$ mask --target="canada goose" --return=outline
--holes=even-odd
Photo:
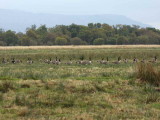
[[[29,64],[33,64],[33,60],[32,62],[31,58],[28,58],[27,63]]]
[[[143,58],[141,61],[141,63],[145,63],[145,59]]]
[[[15,58],[12,58],[11,63],[14,64],[16,63]]]
[[[49,64],[52,63],[52,59],[50,57],[49,61],[47,58],[45,61],[45,63]]]
[[[58,59],[57,56],[55,60],[50,63],[58,65],[61,63],[61,59]]]
[[[49,64],[53,63],[52,62],[52,59],[50,57],[48,65]]]
[[[15,59],[15,63],[22,63],[22,60],[18,60],[20,59],[16,60]]]
[[[46,60],[45,58],[44,63],[49,64],[49,60],[47,58]]]
[[[58,65],[61,64],[61,59],[59,59],[56,64]]]
[[[65,63],[65,64],[70,65],[72,64],[72,59],[69,59],[71,60]]]
[[[51,61],[52,64],[57,64],[57,58],[58,60],[57,56],[56,59]]]
[[[77,62],[76,60],[76,64],[81,64],[82,62],[82,60],[78,60]]]
[[[85,61],[83,60],[79,63],[83,65],[87,65],[88,63],[88,61]]]
[[[112,62],[112,63],[116,64],[120,64],[121,60],[121,57],[118,57],[118,61]]]
[[[82,55],[80,58],[80,60],[76,61],[76,64],[84,64],[84,60],[83,62],[84,58]]]
[[[138,61],[137,57],[136,59],[135,57],[133,60],[133,63],[137,63]]]
[[[126,58],[122,61],[124,61],[124,63],[128,63],[128,60]]]
[[[90,56],[89,60],[82,60],[81,59],[80,64],[84,65],[88,65],[92,64],[92,61]]]
[[[92,64],[92,60],[90,56],[89,59],[88,64]]]
[[[108,62],[109,61],[105,61],[103,57],[101,61],[98,62],[101,64],[107,64]]]
[[[157,61],[157,56],[156,56],[153,58],[153,60],[147,62],[156,63]]]
[[[154,61],[156,64],[157,60],[157,56],[154,57]]]

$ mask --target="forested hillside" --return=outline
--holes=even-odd
[[[58,25],[52,28],[47,28],[46,25],[41,25],[41,26],[37,28],[36,25],[32,25],[31,27],[27,28],[25,33],[17,33],[11,30],[5,31],[2,28],[0,31],[0,45],[3,46],[18,46],[16,45],[25,46],[48,45],[103,45],[103,44],[107,45],[111,45],[140,44],[160,44],[160,30],[153,28],[140,28],[139,26],[135,25],[131,26],[127,25],[121,25],[111,26],[107,24],[102,24],[98,23],[94,24],[89,22],[88,26],[79,25],[73,24],[66,26],[68,25]]]

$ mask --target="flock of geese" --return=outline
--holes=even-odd
[[[121,60],[121,57],[118,57],[117,61],[109,61],[109,60],[108,56],[106,60],[103,57],[102,59],[97,61],[97,63],[102,64],[110,64],[108,63],[114,64],[127,63],[131,62],[129,63],[139,63],[137,62],[145,63],[149,62],[150,63],[157,63],[157,56],[155,56],[152,60],[148,61],[144,59],[140,60],[136,59],[138,58],[133,58],[133,60],[131,61],[129,61],[126,59]],[[36,62],[37,61],[34,61],[30,58],[29,57],[27,61],[18,60],[20,59],[11,58],[11,60],[10,60],[3,58],[2,59],[1,63],[4,64],[8,64],[10,63],[15,64],[20,63],[24,62],[22,63],[32,64]],[[72,61],[72,59],[68,60],[70,61],[64,62],[62,63],[68,65],[75,64],[88,65],[93,64],[93,62],[91,58],[88,59],[90,60],[84,60],[83,56],[82,58],[79,59],[81,60],[76,61]],[[58,65],[62,64],[61,59],[56,57],[56,59],[54,60],[50,59],[52,58],[48,59],[40,59],[39,62],[49,64],[53,64]]]

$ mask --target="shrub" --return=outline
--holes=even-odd
[[[141,64],[143,63],[139,64],[138,63],[136,72],[137,74],[137,78],[141,80],[143,82],[149,83],[149,84],[157,86],[160,86],[160,71],[157,70],[153,68],[154,67],[150,64]]]

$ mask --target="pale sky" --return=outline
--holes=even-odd
[[[112,14],[123,15],[143,23],[149,24],[157,28],[160,28],[160,0],[0,0],[0,9],[10,9],[19,10],[37,13],[44,13],[63,14],[72,14],[76,15],[83,14],[83,15],[88,14]]]

